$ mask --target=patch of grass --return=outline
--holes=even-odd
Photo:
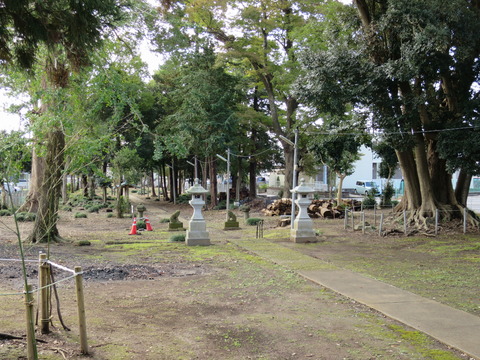
[[[82,218],[87,218],[87,214],[80,212],[76,212],[78,213],[75,213],[74,217],[75,219]]]
[[[186,235],[184,234],[174,234],[176,235],[172,235],[169,239],[170,242],[185,242]]]
[[[414,347],[416,351],[423,355],[426,359],[439,360],[455,360],[459,358],[451,353],[447,351],[436,349],[431,348],[434,344],[431,338],[419,331],[409,330],[404,329],[402,326],[396,325],[389,325],[388,327],[396,333],[400,335],[402,339],[406,341]]]

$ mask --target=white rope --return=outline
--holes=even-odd
[[[0,296],[13,296],[24,295],[24,292],[20,292],[22,293],[8,293],[0,294]]]
[[[20,259],[0,259],[0,261],[7,261],[18,262],[22,262],[22,260]],[[28,262],[38,262],[38,260],[28,260],[26,259],[23,261]]]
[[[58,268],[67,272],[69,272],[75,274],[77,273],[73,270],[58,264],[54,263],[49,260],[48,260],[45,262],[53,266],[54,267]]]

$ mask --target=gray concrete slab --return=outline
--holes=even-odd
[[[465,353],[472,357],[480,359],[480,318],[462,311],[458,310],[393,286],[346,270],[315,270],[311,271],[298,271],[300,275],[310,280],[383,313],[387,316],[425,333],[440,341]]]

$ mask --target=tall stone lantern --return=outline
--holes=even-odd
[[[310,187],[305,185],[305,180],[301,178],[300,185],[291,190],[292,192],[298,194],[297,199],[295,202],[299,209],[299,212],[297,216],[294,221],[294,225],[291,231],[291,235],[290,239],[294,242],[299,243],[313,242],[317,240],[315,233],[313,229],[313,223],[312,219],[308,215],[308,207],[311,203],[311,201],[308,197],[308,195],[313,193],[314,189]]]
[[[202,214],[202,208],[205,203],[202,198],[202,195],[207,194],[208,190],[204,189],[199,183],[199,179],[195,179],[195,182],[193,186],[189,188],[186,192],[192,195],[192,200],[189,201],[189,204],[193,207],[194,211],[192,217],[189,222],[188,229],[186,232],[186,245],[190,246],[194,246],[198,245],[205,246],[210,245],[210,241],[208,232],[206,230],[206,223],[204,218]]]

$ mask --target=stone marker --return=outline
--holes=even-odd
[[[239,229],[239,223],[236,216],[233,212],[229,210],[228,213],[228,219],[225,223],[224,228],[224,230],[235,230]]]
[[[184,230],[183,226],[183,222],[179,221],[179,218],[180,212],[178,209],[175,213],[170,216],[170,218],[168,230],[171,231],[180,231]]]

